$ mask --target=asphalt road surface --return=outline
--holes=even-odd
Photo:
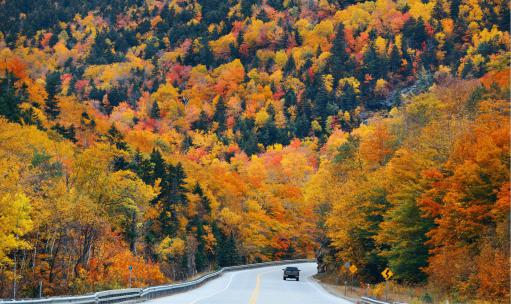
[[[196,289],[186,292],[148,301],[151,304],[271,304],[329,304],[333,303],[342,304],[347,304],[351,302],[332,295],[326,291],[317,283],[311,278],[317,272],[315,263],[305,263],[301,264],[293,264],[273,266],[225,273],[220,277],[211,281]],[[282,275],[284,266],[296,266],[301,270],[300,275],[300,281],[290,280],[284,281]]]

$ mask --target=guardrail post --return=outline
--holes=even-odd
[[[15,251],[14,256],[13,274],[13,300],[16,300],[16,290],[17,286],[16,285],[17,261],[17,251]],[[16,234],[16,240],[18,240],[18,236]]]

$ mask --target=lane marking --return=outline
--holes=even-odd
[[[261,274],[258,274],[256,278],[256,285],[254,290],[253,291],[249,301],[249,304],[256,304],[257,300],[260,290],[260,278]]]
[[[232,282],[234,277],[236,276],[237,272],[233,272],[235,273],[231,274],[230,278],[227,285],[222,289],[213,293],[196,299],[188,304],[195,304],[198,302],[208,298],[212,297],[225,291],[229,288]]]
[[[270,270],[272,271],[263,272],[258,274],[256,278],[256,285],[253,291],[249,300],[249,304],[256,304],[260,292],[261,276],[272,272],[279,271],[277,270]]]

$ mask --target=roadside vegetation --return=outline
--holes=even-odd
[[[433,300],[444,297],[458,301],[509,302],[509,3],[505,1],[453,0],[418,1],[246,0],[118,0],[112,1],[4,0],[0,6],[0,84],[0,298],[44,296],[78,293],[129,286],[145,286],[186,279],[219,267],[280,259],[318,257],[321,270],[334,275],[346,261],[357,266],[355,281],[378,284],[384,281],[380,273],[390,267],[396,286],[434,286]]]

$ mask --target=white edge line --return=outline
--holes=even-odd
[[[198,298],[188,304],[195,304],[199,301],[212,297],[218,294],[223,292],[229,288],[233,280],[234,276],[236,276],[237,272],[233,272],[231,275],[227,285],[222,289],[211,294]]]
[[[314,281],[311,280],[312,276],[308,276],[307,279],[308,283],[317,291],[324,296],[329,298],[337,300],[340,303],[354,303],[347,300],[333,295],[327,291],[320,285]]]

